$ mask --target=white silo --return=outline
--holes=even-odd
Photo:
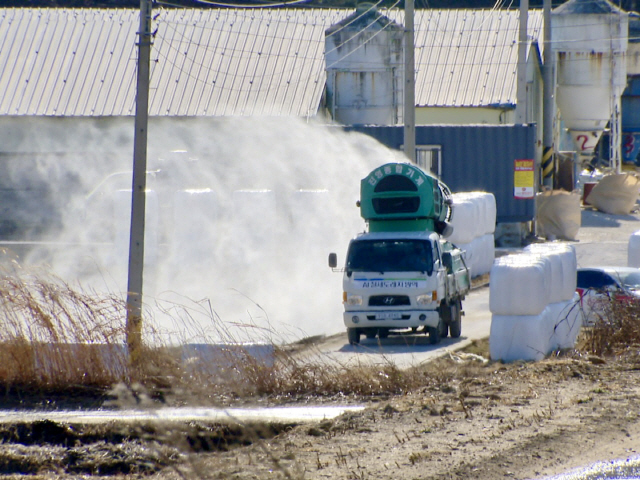
[[[360,4],[354,13],[325,31],[325,55],[327,78],[327,105],[334,120],[343,124],[360,124],[393,125],[400,123],[403,101],[403,27],[383,15],[371,4]]]
[[[564,125],[568,129],[575,144],[576,152],[583,158],[590,158],[598,141],[607,125],[611,120],[611,160],[613,165],[619,167],[620,163],[619,130],[620,122],[620,98],[626,84],[626,55],[628,39],[628,14],[607,0],[570,0],[552,11],[551,17],[552,35],[552,47],[556,56],[557,67],[556,100]]]

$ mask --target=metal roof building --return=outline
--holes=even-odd
[[[433,106],[437,107],[511,105],[516,103],[516,88],[518,53],[519,10],[454,10],[419,10],[416,16],[416,102],[418,106]],[[542,37],[542,10],[532,10],[528,19],[528,34],[531,41]]]
[[[321,111],[325,83],[324,36],[328,28],[353,13],[351,9],[201,9],[163,10],[155,11],[150,88],[150,116],[191,117],[234,116],[287,116],[314,117]],[[135,106],[138,11],[130,9],[45,9],[9,8],[0,11],[0,116],[40,116],[93,117],[134,116]],[[515,10],[420,10],[416,12],[416,106],[442,107],[514,105],[516,96],[516,74],[519,12]],[[541,37],[542,12],[532,11],[529,18],[530,39]],[[403,11],[383,11],[392,20],[403,23]]]

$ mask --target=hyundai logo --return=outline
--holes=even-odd
[[[384,304],[387,305],[392,305],[396,302],[395,301],[393,297],[385,297],[383,301]]]

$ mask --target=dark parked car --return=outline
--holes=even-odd
[[[577,273],[577,290],[580,295],[580,302],[583,310],[586,323],[591,324],[597,320],[599,312],[603,311],[604,303],[612,299],[626,301],[640,301],[640,269],[631,267],[591,267],[589,268],[578,268]]]

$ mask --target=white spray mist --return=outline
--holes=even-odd
[[[359,196],[360,180],[375,167],[390,161],[405,161],[400,152],[390,150],[368,136],[290,118],[225,118],[200,124],[194,120],[177,127],[166,121],[155,133],[151,125],[148,161],[144,292],[145,314],[183,342],[217,341],[221,321],[238,341],[290,341],[313,335],[342,332],[341,276],[327,267],[328,252],[336,252],[343,261],[349,239],[366,228],[355,203]],[[73,242],[79,245],[45,255],[55,273],[70,282],[78,282],[85,288],[121,293],[126,291],[130,209],[131,159],[122,158],[108,163],[87,162],[68,175],[84,183],[83,193],[61,207],[66,220],[60,242]],[[42,252],[34,252],[32,259],[43,258]]]

